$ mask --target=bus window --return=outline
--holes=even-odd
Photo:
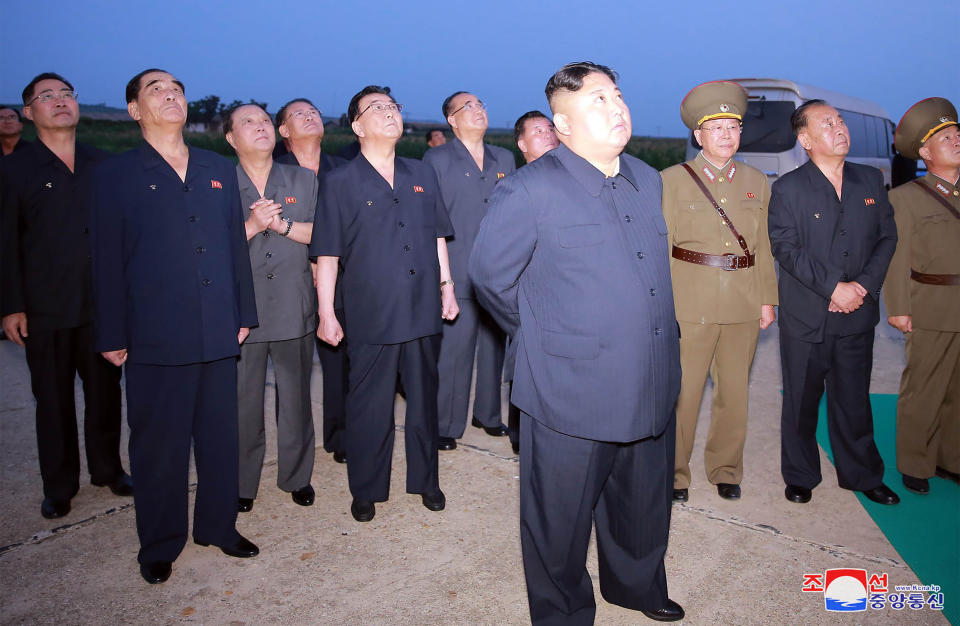
[[[795,108],[795,103],[788,101],[767,101],[763,99],[749,101],[747,112],[742,121],[743,125],[739,151],[750,153],[778,153],[791,150],[796,143],[796,139],[792,132],[790,124],[790,116]],[[690,144],[696,151],[700,148],[691,132],[690,139]]]

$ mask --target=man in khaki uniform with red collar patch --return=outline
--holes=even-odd
[[[703,149],[694,160],[663,170],[663,211],[668,226],[676,313],[680,328],[682,384],[677,406],[676,454],[673,499],[686,502],[691,479],[689,465],[701,400],[708,372],[715,384],[710,429],[705,449],[705,471],[722,498],[739,499],[743,451],[746,433],[749,370],[754,356],[759,330],[768,328],[775,318],[774,305],[778,304],[776,277],[767,229],[767,205],[770,193],[765,174],[733,159],[740,142],[741,119],[747,108],[747,94],[739,84],[717,80],[695,87],[681,103],[681,117]]]
[[[960,471],[960,257],[956,254],[960,243],[960,128],[955,107],[944,98],[928,98],[917,103],[906,112],[896,130],[895,143],[897,150],[908,158],[923,158],[929,173],[925,177],[897,187],[888,195],[894,208],[899,240],[884,283],[884,296],[889,323],[906,335],[906,367],[903,372],[897,407],[897,465],[907,489],[918,494],[929,494],[929,478],[935,475],[957,482]]]

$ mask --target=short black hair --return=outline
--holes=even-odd
[[[433,128],[426,131],[425,136],[426,141],[430,141],[434,133],[439,133],[443,134],[443,130],[437,128]]]
[[[514,140],[515,142],[519,140],[525,129],[525,124],[527,120],[541,118],[547,119],[550,122],[550,117],[538,110],[532,110],[525,113],[515,122],[514,129]]]
[[[233,116],[236,111],[245,106],[253,106],[264,112],[269,118],[269,113],[261,106],[254,102],[248,102],[246,103],[241,103],[231,107],[223,113],[222,126],[224,135],[231,132],[233,128]]]
[[[18,122],[22,123],[23,119],[21,114],[20,111],[15,108],[11,106],[0,106],[0,111],[5,110],[9,110],[13,111],[16,115],[18,120]]]
[[[388,96],[394,104],[396,101],[391,94],[391,90],[389,86],[368,85],[352,97],[349,103],[347,115],[351,123],[360,116],[359,105],[360,100],[367,95],[374,94],[380,94]]]
[[[301,102],[308,104],[319,112],[319,108],[307,98],[295,98],[284,104],[277,112],[275,117],[276,125],[278,126],[284,123],[288,107],[296,103]]]
[[[125,91],[125,97],[128,104],[136,100],[141,88],[141,80],[146,74],[154,72],[162,72],[170,74],[167,70],[156,68],[149,68],[140,72],[128,81]],[[185,87],[181,81],[174,79],[174,83],[179,86],[185,95]]]
[[[33,99],[33,92],[38,82],[49,79],[58,80],[64,83],[69,89],[74,90],[74,86],[66,79],[57,73],[49,72],[44,72],[34,77],[22,91],[22,101],[25,106]]]
[[[452,112],[452,103],[453,99],[459,95],[471,93],[471,92],[461,90],[453,93],[444,100],[442,104],[442,108],[443,118],[446,119]]]
[[[587,61],[569,63],[561,68],[549,79],[545,88],[546,99],[552,104],[553,95],[558,91],[577,92],[583,87],[583,78],[592,73],[601,73],[608,77],[616,85],[618,81],[618,74],[613,70],[606,66]]]
[[[794,110],[790,117],[790,121],[792,132],[796,136],[805,129],[807,122],[807,111],[810,107],[822,105],[830,106],[824,99],[811,99],[802,104]]]

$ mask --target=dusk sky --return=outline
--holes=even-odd
[[[776,77],[818,86],[880,103],[896,123],[910,104],[929,96],[944,96],[960,106],[960,44],[957,37],[960,2],[933,0],[754,2],[603,2],[560,0],[544,3],[492,0],[476,2],[284,1],[219,0],[116,2],[103,0],[30,2],[4,0],[0,23],[0,102],[18,103],[21,89],[39,71],[57,71],[73,81],[83,103],[124,107],[123,88],[130,76],[147,67],[166,68],[185,82],[188,101],[214,93],[225,101],[254,99],[268,102],[271,113],[292,97],[309,96],[325,114],[340,115],[354,93],[368,83],[390,85],[408,120],[441,120],[440,102],[454,90],[471,90],[487,103],[492,126],[507,127],[527,109],[548,110],[542,90],[549,76],[567,61],[590,60],[615,68],[632,115],[634,135],[683,136],[678,104],[691,87],[704,81],[731,77]]]

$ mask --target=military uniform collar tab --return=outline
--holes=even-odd
[[[695,160],[697,167],[710,182],[732,182],[737,172],[737,166],[734,159],[730,159],[720,167],[718,167],[708,160],[701,150],[698,154]]]
[[[945,197],[951,197],[960,195],[960,190],[958,190],[958,184],[960,180],[951,183],[951,182],[932,173],[928,172],[925,178],[928,184]]]

